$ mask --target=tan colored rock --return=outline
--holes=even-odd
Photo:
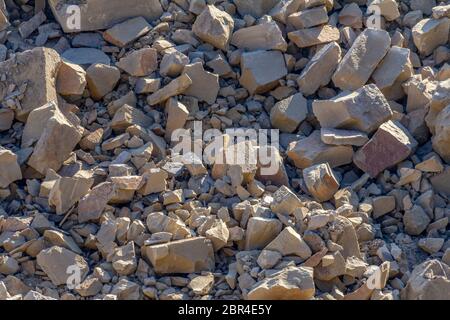
[[[230,235],[230,233],[226,224],[222,220],[218,219],[217,218],[211,228],[206,231],[205,236],[207,239],[211,240],[212,243],[214,248],[214,251],[218,251],[225,246],[226,246]]]
[[[79,144],[82,149],[85,150],[94,150],[96,146],[100,144],[101,143],[103,139],[103,135],[104,131],[103,128],[100,128],[90,133],[89,134],[82,138]]]
[[[120,78],[120,72],[118,68],[102,64],[92,64],[86,71],[86,77],[89,89],[91,96],[94,100],[99,100],[112,91],[118,82]]]
[[[278,80],[286,75],[287,71],[284,58],[282,53],[278,51],[255,51],[253,52],[247,52],[242,54],[240,63],[242,72],[239,80],[240,84],[248,90],[251,95],[266,92],[277,86]]]
[[[112,266],[114,270],[117,274],[121,276],[125,276],[133,274],[136,270],[137,266],[137,262],[134,242],[132,241],[127,244],[123,246],[119,247],[115,249],[114,254],[112,258]]]
[[[424,231],[425,231],[431,220],[427,214],[420,205],[415,205],[410,209],[405,211],[405,213],[403,216],[403,225],[404,223],[406,233],[410,235],[416,236],[420,235]]]
[[[270,207],[273,212],[277,214],[289,215],[293,213],[297,209],[304,206],[300,199],[286,186],[281,186],[273,195],[273,201]]]
[[[156,212],[148,215],[146,222],[148,228],[150,232],[154,234],[154,233],[167,232],[171,234],[174,240],[178,240],[188,238],[191,234],[189,229],[181,220],[170,217],[160,212]]]
[[[65,213],[84,196],[88,193],[93,183],[94,182],[92,178],[78,177],[61,177],[56,181],[51,190],[49,196],[49,204],[54,206],[56,209],[56,213],[60,215]]]
[[[393,115],[389,104],[380,90],[374,84],[369,84],[353,92],[345,91],[330,100],[315,100],[313,103],[313,112],[323,128],[352,129],[370,133],[377,129],[381,124],[390,119]]]
[[[341,50],[339,45],[335,42],[331,42],[318,51],[308,63],[302,71],[297,80],[300,92],[307,96],[314,94],[320,87],[325,86],[330,82],[331,78],[337,67],[341,59]]]
[[[295,31],[289,32],[288,35],[289,40],[293,41],[299,48],[304,48],[335,41],[339,41],[340,37],[339,29],[329,25],[322,25],[324,26],[315,27],[307,29],[302,29]]]
[[[178,273],[191,273],[205,271],[214,271],[215,263],[213,247],[210,241],[202,237],[197,237],[193,238],[187,239],[156,245],[143,247],[145,255],[154,268],[155,273],[159,274]]]
[[[350,3],[345,5],[341,11],[339,13],[339,23],[345,26],[349,26],[350,27],[359,29],[362,28],[362,15],[363,15],[362,11],[358,5],[357,3],[352,2]]]
[[[427,237],[429,238],[423,238],[419,240],[418,245],[419,248],[431,255],[436,253],[440,251],[445,241],[445,239],[441,238],[431,238]]]
[[[389,49],[391,42],[389,34],[383,30],[368,28],[363,31],[355,40],[350,48],[341,61],[337,69],[332,78],[334,85],[343,90],[355,90],[365,85],[368,80],[377,66],[386,54]]]
[[[320,202],[324,202],[330,200],[339,189],[339,182],[337,181],[332,169],[330,167],[328,163],[323,163],[304,169],[303,172],[303,178],[306,186],[315,199]]]
[[[14,274],[20,270],[20,268],[19,264],[16,259],[13,258],[7,255],[4,255],[0,256],[0,274],[5,275],[9,275]]]
[[[215,74],[205,71],[201,62],[197,62],[195,63],[186,65],[183,70],[183,74],[186,74],[192,81],[192,83],[184,92],[185,95],[189,95],[195,97],[200,101],[204,101],[209,104],[213,104],[215,102],[220,88],[219,83],[219,77]]]
[[[402,48],[394,46],[390,48],[388,52],[384,58],[373,73],[372,78],[377,86],[383,93],[388,100],[396,100],[400,99],[405,95],[402,84],[411,77],[414,73],[413,67],[410,60],[410,50],[406,48]]]
[[[0,188],[6,188],[13,182],[22,179],[22,173],[17,159],[17,155],[11,151],[0,146]]]
[[[303,10],[293,13],[287,17],[287,22],[292,25],[296,29],[302,29],[314,27],[328,22],[328,14],[327,10],[325,6],[321,6],[307,10]]]
[[[445,17],[450,18],[450,4],[448,4],[446,5],[434,6],[432,9],[432,15],[434,19],[437,19]]]
[[[331,145],[343,145],[362,146],[369,141],[368,135],[363,132],[352,130],[346,130],[325,128],[321,128],[320,133],[321,131],[321,139],[323,143]]]
[[[45,240],[52,245],[53,245],[65,248],[74,252],[78,254],[82,254],[82,251],[73,239],[73,238],[67,235],[66,235],[59,231],[53,230],[45,230],[43,235]]]
[[[114,116],[115,112],[119,109],[125,104],[135,107],[137,103],[137,100],[135,92],[131,89],[128,93],[122,96],[118,99],[114,100],[109,103],[107,107],[109,115],[112,117]]]
[[[132,18],[121,23],[115,25],[111,28],[105,31],[103,34],[104,39],[109,42],[119,47],[124,47],[135,40],[144,35],[151,30],[151,27],[146,20],[142,17],[135,17],[137,18]]]
[[[450,105],[443,110],[439,113],[436,119],[435,126],[435,134],[432,139],[433,148],[444,160],[446,162],[450,165]]]
[[[143,2],[140,0],[129,0],[125,2],[121,0],[106,0],[84,1],[77,4],[80,9],[80,28],[73,28],[73,11],[68,7],[74,3],[68,0],[49,0],[49,5],[55,17],[58,21],[63,29],[65,33],[85,31],[103,30],[111,27],[130,18],[141,16],[150,21],[158,19],[163,12],[160,1],[156,0],[150,0]]]
[[[294,132],[300,124],[300,123],[306,119],[308,112],[307,100],[303,96],[300,92],[281,101],[277,102],[270,112],[270,118],[273,129],[274,128],[280,129],[283,132]]]
[[[55,87],[55,81],[61,60],[58,53],[52,49],[40,47],[17,54],[11,59],[0,63],[0,74],[5,75],[6,79],[0,87],[0,102],[7,96],[7,88],[13,84],[19,87],[26,83],[26,89],[20,102],[21,106],[21,110],[16,110],[16,118],[21,121],[25,121],[28,115],[31,111],[44,105],[49,102],[57,100],[57,95]]]
[[[441,19],[424,19],[418,22],[412,29],[412,34],[414,43],[418,49],[419,53],[425,56],[430,55],[438,46],[448,43],[448,35],[450,27],[450,18],[443,18]]]
[[[101,147],[103,151],[109,151],[119,147],[125,144],[125,142],[129,140],[131,138],[130,137],[129,133],[125,133],[111,138],[103,142]]]
[[[162,76],[166,76],[175,77],[180,75],[186,65],[189,64],[189,58],[185,55],[179,51],[173,51],[175,52],[166,53],[163,57],[160,64],[160,69],[159,71]]]
[[[157,55],[156,49],[150,48],[145,48],[133,52],[120,59],[115,65],[132,76],[141,77],[149,75],[158,68]]]
[[[247,14],[257,19],[268,13],[276,4],[279,1],[275,0],[233,0],[233,2],[236,7],[239,14],[243,17]]]
[[[273,219],[258,217],[253,217],[248,220],[247,227],[245,237],[245,250],[249,250],[262,249],[274,239],[281,232],[282,226],[281,222],[277,219]]]
[[[441,160],[438,155],[434,155],[429,158],[419,163],[415,166],[415,168],[423,172],[431,172],[438,173],[443,171],[444,167]]]
[[[303,259],[307,259],[311,256],[312,252],[306,242],[302,239],[301,235],[297,232],[291,227],[286,227],[281,233],[264,248],[264,250],[276,251],[280,253],[284,256],[294,255],[298,256]]]
[[[147,98],[147,103],[152,106],[165,101],[169,98],[180,94],[184,92],[193,82],[187,74],[183,74],[177,78],[173,80],[167,85],[154,93]]]
[[[382,124],[377,131],[369,141],[369,142],[356,152],[353,161],[355,165],[372,177],[376,177],[379,173],[388,168],[391,167],[404,160],[414,151],[418,144],[416,140],[411,135],[399,122],[387,121],[386,123]]]
[[[373,218],[377,219],[384,215],[389,213],[393,211],[396,207],[396,201],[394,196],[380,196],[372,199],[373,210],[372,214]]]
[[[192,27],[192,30],[197,37],[219,49],[227,50],[229,42],[231,38],[234,27],[234,21],[230,15],[227,12],[220,10],[213,5],[207,5],[201,14],[196,19]]]
[[[37,263],[50,279],[54,285],[66,285],[68,278],[75,272],[68,268],[73,267],[79,268],[81,281],[84,279],[89,271],[89,266],[83,257],[71,251],[61,247],[55,246],[42,250],[37,256]]]
[[[166,190],[166,180],[168,176],[167,172],[161,169],[154,168],[156,169],[150,169],[149,171],[145,172],[143,176],[145,183],[142,188],[137,191],[145,196],[153,193],[158,193]]]
[[[192,291],[195,295],[206,295],[210,292],[213,287],[214,283],[214,275],[211,273],[206,274],[208,275],[197,276],[190,281],[188,285],[188,286]]]
[[[282,33],[276,22],[271,21],[244,28],[242,28],[233,33],[230,43],[238,48],[250,51],[259,50],[275,50],[286,51],[287,45]]]
[[[332,168],[351,163],[353,155],[353,148],[350,146],[336,146],[324,144],[321,140],[320,130],[316,130],[309,136],[300,140],[290,144],[287,150],[287,155],[289,159],[293,161],[296,167],[304,169],[313,165],[321,163],[328,162]]]
[[[377,12],[387,20],[385,21],[392,21],[400,17],[400,13],[399,11],[397,2],[394,0],[369,0],[368,3],[367,12],[370,13]]]
[[[0,132],[9,130],[11,127],[13,123],[14,117],[14,111],[10,109],[7,109],[4,108],[0,109]]]
[[[315,287],[313,277],[313,268],[305,267],[300,267],[290,266],[283,269],[256,283],[249,291],[247,297],[248,300],[308,300],[313,298],[315,293]]]
[[[117,132],[123,132],[129,127],[133,125],[138,125],[147,128],[153,124],[153,120],[142,111],[138,109],[125,104],[125,105],[118,110],[115,114],[112,120],[110,125],[113,130]]]
[[[86,73],[82,67],[68,62],[63,61],[60,66],[56,80],[56,91],[60,94],[64,96],[78,96],[82,95],[85,89],[87,83],[86,80]]]
[[[67,116],[61,112],[57,106],[53,103],[42,107],[35,110],[36,116],[30,114],[30,119],[35,119],[28,126],[28,121],[24,131],[28,131],[25,145],[29,146],[33,142],[38,139],[33,152],[27,164],[42,174],[46,173],[47,169],[59,170],[63,163],[68,157],[80,140],[82,136],[79,129],[73,124],[74,117],[78,120],[77,116],[67,114]],[[39,115],[42,112],[44,116]]]
[[[0,10],[0,32],[3,31],[9,27],[10,25],[8,18],[3,10]]]
[[[284,160],[280,153],[279,149],[275,147],[271,146],[258,146],[258,156],[257,169],[255,177],[261,182],[268,183],[269,181],[273,185],[280,186],[284,185],[289,187],[289,178],[286,171],[284,164]]]
[[[185,105],[184,105],[175,99],[171,98],[167,100],[165,107],[165,111],[167,115],[167,120],[165,136],[166,140],[171,141],[172,133],[177,129],[183,128],[189,115],[189,112]]]
[[[103,182],[94,187],[91,191],[80,199],[78,206],[78,222],[83,223],[89,221],[95,221],[99,219],[104,209],[111,198],[113,197],[115,189],[114,188],[114,184],[110,182]]]
[[[161,86],[161,79],[159,78],[154,78],[142,77],[144,78],[139,78],[136,82],[135,87],[135,91],[138,95],[139,94],[153,93],[159,90]]]

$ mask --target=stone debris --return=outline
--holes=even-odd
[[[0,0],[0,300],[264,300],[275,299],[316,300],[394,300],[449,299],[450,137],[450,9],[448,1],[422,0],[187,0],[88,0]],[[79,22],[70,15],[76,5],[80,10]]]

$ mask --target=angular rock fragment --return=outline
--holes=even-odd
[[[253,217],[249,219],[247,226],[245,238],[245,250],[249,250],[262,249],[274,239],[280,232],[282,228],[282,224],[279,220],[259,217]]]
[[[78,96],[82,95],[85,89],[87,83],[86,80],[86,73],[83,68],[78,65],[63,61],[60,66],[56,80],[56,91],[60,94],[64,96]]]
[[[273,107],[270,112],[270,118],[272,127],[279,129],[284,132],[294,132],[302,121],[306,119],[308,111],[307,102],[301,93],[298,93],[277,103]]]
[[[88,67],[93,64],[99,63],[101,64],[110,65],[111,61],[109,57],[103,51],[93,48],[72,48],[63,52],[61,56],[62,59],[70,63],[79,65],[87,68]]]
[[[182,74],[177,78],[173,80],[167,85],[154,93],[147,98],[148,104],[152,106],[162,102],[173,96],[183,93],[193,82],[187,74]]]
[[[281,186],[273,195],[273,201],[270,207],[273,212],[279,214],[289,215],[293,213],[296,209],[304,206],[300,199],[286,186]]]
[[[268,12],[275,6],[278,1],[276,0],[233,0],[239,14],[243,17],[248,14],[257,19],[261,17]]]
[[[292,227],[286,227],[281,233],[264,248],[264,250],[276,251],[280,253],[284,256],[291,255],[295,255],[303,259],[306,259],[310,257],[312,253],[310,248],[302,238]]]
[[[411,209],[406,211],[403,217],[403,222],[405,226],[405,231],[410,235],[417,236],[421,234],[426,229],[430,222],[430,219],[426,213],[423,208],[415,204]]]
[[[120,72],[118,68],[102,64],[92,64],[86,71],[86,77],[88,85],[92,98],[96,100],[99,100],[112,91],[116,85],[120,78]]]
[[[363,132],[354,130],[346,130],[325,128],[321,128],[321,139],[323,143],[333,145],[343,145],[362,146],[369,141],[368,135]]]
[[[233,33],[231,40],[231,44],[236,47],[250,51],[259,50],[275,50],[286,51],[287,47],[287,44],[278,25],[273,21],[267,22],[245,28],[240,29]]]
[[[339,64],[337,69],[333,75],[332,79],[334,84],[342,90],[355,90],[366,84],[376,67],[386,54],[389,49],[391,41],[389,34],[386,31],[369,28],[363,31],[355,40],[353,44]]]
[[[147,76],[157,69],[158,65],[157,60],[157,51],[152,48],[146,48],[135,51],[120,59],[115,65],[132,76],[139,77]]]
[[[17,155],[11,151],[0,146],[0,188],[6,188],[13,182],[22,179],[22,173],[19,165],[17,159]]]
[[[10,129],[13,123],[14,117],[14,111],[10,109],[6,109],[2,108],[1,110],[0,108],[0,132],[5,131]]]
[[[168,176],[167,172],[161,169],[153,168],[155,169],[151,169],[144,173],[143,177],[145,182],[141,189],[140,188],[138,192],[144,195],[148,195],[148,194],[161,192],[166,190],[166,180]]]
[[[104,39],[109,42],[119,47],[124,47],[133,41],[142,36],[151,30],[151,27],[146,20],[142,17],[136,17],[115,25],[111,28],[105,31],[103,34]]]
[[[189,58],[179,51],[175,51],[170,53],[166,53],[163,57],[160,64],[160,69],[159,71],[161,75],[166,76],[175,77],[180,75],[183,70],[185,65],[189,64]]]
[[[315,199],[321,202],[330,200],[339,189],[339,184],[333,172],[328,163],[323,163],[304,169],[303,172],[303,177],[306,186]]]
[[[335,41],[339,41],[340,35],[339,29],[329,25],[322,25],[324,26],[315,27],[307,29],[302,29],[295,31],[289,32],[288,35],[289,40],[293,41],[299,48],[304,48],[326,43]]]
[[[118,132],[123,132],[129,127],[133,125],[138,125],[144,127],[148,127],[153,124],[153,120],[143,112],[139,109],[130,106],[126,104],[118,110],[111,121],[111,128]]]
[[[209,104],[213,104],[215,102],[220,88],[219,83],[219,77],[216,75],[207,71],[205,71],[201,62],[197,62],[197,63],[186,65],[183,70],[183,74],[187,75],[192,81],[192,83],[184,92],[185,95],[190,95],[197,98],[200,101],[204,101]]]
[[[435,126],[435,134],[432,139],[433,148],[446,162],[450,164],[450,105],[443,110],[439,113],[436,119]]]
[[[78,222],[83,223],[89,221],[94,221],[100,218],[103,211],[107,204],[114,194],[114,184],[110,182],[104,182],[94,187],[90,192],[80,199],[78,206]]]
[[[51,190],[49,196],[49,204],[55,206],[57,215],[64,214],[76,203],[84,196],[89,192],[89,190],[93,183],[93,179],[84,177],[61,177],[56,181]]]
[[[165,133],[166,140],[171,140],[172,134],[176,129],[183,129],[189,114],[189,112],[185,105],[184,105],[173,98],[171,98],[166,102],[165,109],[167,114],[166,135]]]
[[[380,127],[367,144],[355,153],[353,160],[354,164],[372,177],[376,177],[379,173],[388,168],[408,158],[418,145],[417,141],[413,138],[406,128],[404,128],[399,122],[388,121],[380,126]]]
[[[448,35],[450,27],[450,18],[443,18],[441,19],[424,19],[418,22],[412,29],[412,34],[414,43],[421,54],[426,56],[431,54],[437,47],[444,44],[448,42]]]
[[[327,10],[325,6],[320,6],[315,8],[300,11],[292,14],[287,17],[287,22],[297,29],[304,29],[309,28],[323,24],[328,23],[328,14]]]
[[[401,16],[400,15],[397,2],[394,0],[369,0],[368,2],[368,6],[367,8],[368,12],[379,12],[380,15],[384,17],[387,21],[391,21],[396,19]]]

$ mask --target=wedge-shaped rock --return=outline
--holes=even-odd
[[[5,79],[0,87],[0,101],[3,101],[7,96],[7,90],[9,86],[14,85],[18,88],[22,86],[26,86],[20,103],[22,108],[16,111],[16,118],[21,121],[25,121],[29,113],[33,110],[42,106],[51,101],[57,101],[57,95],[55,85],[55,81],[61,60],[57,52],[52,49],[40,47],[16,54],[13,58],[0,63],[0,74],[4,75]]]
[[[113,196],[115,191],[113,183],[109,182],[103,182],[93,188],[90,192],[80,199],[78,206],[78,222],[83,223],[89,221],[95,221],[99,219],[104,209],[109,201]]]
[[[6,188],[13,182],[22,179],[22,173],[19,165],[17,159],[17,155],[11,151],[4,148],[0,146],[0,188]]]
[[[190,230],[186,226],[181,220],[170,217],[166,215],[161,212],[155,212],[148,215],[146,222],[148,228],[151,233],[168,232],[172,234],[172,238],[176,240],[184,239],[190,236]]]
[[[233,2],[237,8],[239,14],[243,17],[248,14],[255,18],[259,18],[266,14],[276,5],[279,0],[233,0]]]
[[[413,67],[410,60],[410,50],[406,48],[402,48],[394,46],[390,48],[388,52],[375,71],[372,76],[372,78],[377,86],[383,93],[388,100],[397,100],[402,98],[405,94],[401,85],[413,75],[414,73]]]
[[[318,51],[308,63],[303,70],[297,80],[297,83],[301,92],[307,96],[314,94],[320,87],[325,86],[330,82],[331,78],[337,67],[341,59],[341,50],[339,45],[335,42],[331,42]]]
[[[277,128],[284,132],[294,132],[300,124],[300,123],[306,119],[308,112],[307,100],[303,96],[300,92],[281,101],[277,102],[270,112],[270,117],[271,123],[273,128]]]
[[[262,249],[274,239],[280,232],[282,228],[282,223],[277,219],[273,219],[258,217],[253,217],[249,219],[247,226],[245,238],[245,250],[249,250]]]
[[[183,74],[186,74],[192,81],[192,83],[184,92],[185,95],[189,95],[195,97],[200,101],[204,101],[209,104],[213,104],[215,102],[220,88],[219,83],[219,79],[218,75],[205,71],[201,62],[197,62],[193,64],[189,64],[184,67]]]
[[[443,110],[439,113],[436,119],[435,126],[435,134],[432,139],[433,149],[450,165],[450,105]]]
[[[128,0],[125,2],[121,0],[90,0],[76,3],[80,11],[80,24],[78,27],[74,22],[74,13],[77,12],[69,7],[75,3],[69,0],[52,0],[48,1],[53,13],[63,29],[65,33],[75,32],[101,30],[109,28],[125,20],[138,16],[142,16],[150,21],[158,19],[163,12],[161,5],[159,0],[149,0],[145,1],[137,0]]]
[[[66,285],[69,277],[73,274],[74,270],[79,271],[80,281],[83,281],[89,271],[89,266],[83,257],[71,251],[61,247],[55,246],[50,247],[50,248],[42,250],[37,256],[37,263],[40,267],[50,279],[54,285]]]
[[[393,166],[409,157],[418,145],[417,141],[413,138],[406,128],[398,122],[388,121],[380,126],[380,127],[369,141],[369,142],[356,152],[353,161],[360,169],[367,173],[372,177],[376,177],[379,173],[388,168]]]
[[[228,46],[234,27],[234,20],[227,12],[220,10],[213,5],[207,5],[201,14],[196,19],[192,27],[192,30],[197,37],[219,49],[226,50]]]
[[[178,273],[195,273],[205,271],[214,271],[215,266],[214,251],[211,241],[203,237],[197,237],[193,238],[187,239],[157,245],[149,246],[144,248],[145,255],[151,263],[154,269],[155,273],[159,274]]]
[[[120,78],[120,71],[118,68],[102,64],[92,64],[86,71],[86,75],[88,86],[91,96],[95,100],[99,100],[112,91],[118,82]]]
[[[306,242],[302,239],[301,235],[297,232],[291,227],[286,227],[279,235],[263,249],[266,250],[276,251],[282,254],[283,256],[294,255],[298,256],[303,259],[307,259],[311,256],[312,252]]]
[[[157,168],[153,168],[146,172],[145,172],[143,176],[144,180],[144,185],[137,191],[145,196],[153,193],[158,193],[166,190],[166,180],[168,176],[167,172],[161,169]]]
[[[153,122],[152,118],[144,114],[144,112],[139,109],[130,106],[126,104],[118,110],[115,114],[111,122],[111,128],[115,131],[120,132],[124,132],[128,127],[133,125],[137,125],[141,126],[145,128],[149,127]]]
[[[345,91],[330,100],[315,100],[313,103],[313,112],[323,128],[329,128],[352,129],[359,130],[368,133],[375,131],[380,125],[390,119],[393,114],[389,104],[380,90],[374,84],[369,84],[353,92]]]
[[[320,202],[329,201],[339,189],[339,183],[336,178],[333,172],[328,163],[323,163],[304,169],[303,172],[303,176],[305,184],[309,191],[314,197],[314,198]]]
[[[283,269],[258,282],[250,288],[250,290],[247,295],[247,300],[308,300],[313,298],[315,293],[315,286],[313,278],[313,268],[305,267],[300,267],[290,266]]]
[[[32,115],[32,119],[37,119],[29,126],[27,125],[24,131],[29,132],[26,140],[21,143],[29,146],[37,139],[38,139],[33,152],[27,164],[42,174],[45,174],[48,168],[58,171],[80,140],[82,136],[79,129],[74,125],[73,121],[78,119],[75,115],[71,114],[67,116],[61,112],[55,104],[51,104],[35,110],[36,116]],[[47,113],[42,117],[37,114],[41,112]],[[42,122],[39,120],[47,120]],[[49,114],[51,116],[46,118]]]
[[[336,145],[342,145],[363,146],[369,140],[368,135],[360,131],[350,130],[345,130],[325,128],[321,128],[321,139],[325,144]]]
[[[92,178],[82,177],[60,177],[54,184],[50,192],[49,197],[49,204],[54,206],[56,209],[56,213],[60,215],[65,213],[84,196],[88,193],[90,189],[94,182]]]
[[[10,109],[3,108],[1,109],[0,110],[0,132],[9,130],[11,127],[13,123],[14,117],[14,111]]]
[[[10,24],[8,18],[3,10],[2,11],[0,7],[0,32],[4,30],[10,26]],[[3,9],[5,9],[4,7]]]
[[[296,167],[304,169],[316,164],[328,162],[332,168],[351,163],[353,155],[353,148],[350,146],[336,146],[324,144],[321,140],[320,130],[316,130],[309,136],[298,141],[290,143],[287,152],[288,158],[293,161]]]
[[[166,132],[165,135],[166,140],[171,141],[172,133],[177,129],[183,128],[189,115],[189,112],[185,105],[173,98],[170,98],[166,104],[165,109],[167,116]]]
[[[353,44],[340,63],[332,78],[334,85],[343,90],[355,90],[365,85],[368,80],[377,66],[386,54],[389,49],[391,42],[389,34],[383,30],[368,28],[363,31],[355,40]]]
[[[286,186],[281,186],[273,195],[273,201],[270,207],[273,212],[278,214],[289,215],[293,213],[297,208],[303,207],[301,200]]]
[[[151,30],[151,27],[146,20],[142,17],[136,17],[115,25],[111,28],[105,31],[103,34],[104,39],[109,42],[119,47],[124,47],[135,40],[144,35]]]
[[[247,52],[242,54],[240,63],[242,72],[241,76],[239,80],[240,84],[248,90],[251,95],[267,92],[277,86],[278,80],[284,77],[288,73],[282,52],[277,51],[261,51]]]
[[[157,69],[158,65],[157,60],[157,53],[156,49],[150,48],[145,48],[133,52],[122,58],[115,65],[132,76],[139,77],[147,76]]]
[[[258,156],[256,177],[260,182],[267,183],[269,182],[273,185],[280,186],[284,185],[289,187],[289,178],[286,171],[284,164],[284,160],[280,153],[279,149],[273,146],[259,146],[258,152]]]
[[[87,83],[86,80],[86,73],[81,66],[64,61],[61,64],[58,73],[56,81],[56,89],[58,93],[64,96],[78,96],[82,95],[85,89]]]
[[[392,21],[400,17],[400,13],[399,11],[397,2],[394,0],[370,0],[368,1],[368,5],[367,12],[370,13],[379,12],[380,15],[384,17],[387,21]]]
[[[318,7],[306,10],[302,10],[294,13],[288,16],[287,20],[289,24],[291,24],[294,28],[299,29],[311,28],[312,27],[327,23],[328,21],[328,15],[327,10],[325,6]]]
[[[286,51],[287,47],[287,43],[283,37],[282,33],[276,22],[272,21],[266,22],[260,24],[237,30],[233,35],[231,39],[231,44],[239,48],[244,49],[249,51],[260,50],[275,50]]]
[[[438,47],[447,43],[450,26],[450,18],[443,18],[441,19],[424,19],[420,21],[412,28],[412,32],[413,38],[414,43],[421,54],[426,56],[431,54]]]
[[[307,29],[302,29],[295,31],[289,32],[288,35],[289,40],[293,41],[299,48],[304,48],[326,43],[335,41],[339,41],[340,37],[339,29],[329,25],[322,25],[324,26],[315,27]]]
[[[173,80],[167,85],[154,93],[147,98],[148,104],[152,106],[165,101],[169,98],[180,94],[184,92],[193,82],[187,74],[183,74],[177,78]]]
[[[159,71],[161,75],[166,76],[175,77],[180,75],[183,70],[185,65],[189,64],[189,58],[185,55],[179,51],[173,51],[175,52],[166,53],[163,57],[160,64],[160,69]]]

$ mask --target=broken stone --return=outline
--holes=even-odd
[[[216,75],[207,71],[205,71],[201,62],[197,62],[192,64],[186,65],[183,70],[183,74],[187,75],[192,81],[192,83],[184,92],[185,95],[189,95],[195,97],[200,101],[204,101],[209,104],[213,104],[216,100],[220,88],[219,83],[219,77]]]
[[[154,93],[147,98],[147,103],[152,106],[163,102],[169,98],[180,94],[184,92],[193,82],[187,74],[183,74],[177,78],[173,80],[167,85]]]
[[[310,248],[298,233],[291,227],[286,227],[281,233],[264,248],[264,250],[276,251],[280,253],[284,256],[290,255],[294,255],[298,256],[303,259],[306,259],[310,257],[312,253]]]
[[[56,210],[56,213],[60,215],[65,213],[84,196],[89,192],[89,190],[93,183],[93,179],[84,177],[61,177],[56,181],[51,190],[49,196],[49,204],[55,206]]]
[[[262,249],[268,245],[281,231],[282,225],[280,221],[276,219],[272,219],[259,217],[251,217],[248,221],[245,238],[245,250],[249,250]]]
[[[135,88],[135,92],[138,94],[153,93],[159,90],[161,85],[161,79],[157,78],[139,78],[136,83]]]
[[[372,13],[373,12],[377,12],[382,16],[388,21],[392,21],[400,17],[400,13],[399,11],[397,2],[394,0],[369,0],[368,3],[367,11]]]
[[[281,31],[277,24],[273,21],[265,22],[257,25],[244,28],[240,29],[233,33],[231,40],[231,44],[238,48],[247,50],[251,51],[258,50],[275,50],[286,51],[287,47],[287,43],[284,39]]]
[[[440,19],[424,19],[418,22],[412,29],[412,34],[414,43],[418,49],[419,53],[426,56],[431,54],[438,47],[448,42],[448,35],[450,27],[450,19],[446,18]]]
[[[322,44],[335,41],[339,41],[340,37],[340,33],[338,29],[330,25],[322,25],[324,26],[315,27],[307,29],[302,29],[294,31],[288,33],[288,38],[293,42],[300,48],[304,48]]]
[[[152,48],[146,48],[135,51],[120,59],[115,65],[132,76],[141,77],[149,75],[158,68],[157,57],[157,51]]]
[[[11,151],[0,147],[0,188],[6,188],[13,182],[22,179],[22,173],[19,165],[17,159],[17,155]]]
[[[246,15],[249,15],[257,19],[261,17],[267,13],[275,6],[278,1],[276,0],[233,0],[233,4],[234,3],[240,15],[243,17]]]
[[[287,17],[287,22],[292,25],[296,29],[304,29],[309,28],[323,24],[328,23],[328,14],[327,10],[325,6],[318,6],[320,7],[300,11],[292,14]]]
[[[450,163],[450,105],[443,110],[439,113],[436,119],[435,126],[435,134],[432,139],[433,149],[448,163]]]
[[[83,223],[89,221],[95,221],[99,219],[104,209],[109,201],[113,196],[115,191],[114,188],[114,184],[110,182],[104,182],[94,187],[90,192],[80,199],[78,206],[78,222]]]
[[[377,197],[372,200],[373,209],[373,213],[372,214],[374,219],[377,219],[384,215],[393,211],[396,207],[396,201],[394,196],[379,196],[381,197]]]
[[[418,245],[421,249],[430,254],[434,254],[440,251],[445,241],[444,239],[440,238],[424,238],[419,240]]]
[[[405,230],[409,235],[413,235],[415,236],[419,235],[426,229],[430,222],[430,219],[423,209],[419,205],[414,205],[410,210],[406,210],[403,218],[403,222],[405,226]]]
[[[123,132],[129,127],[133,125],[138,125],[144,127],[148,127],[153,124],[153,120],[142,112],[140,109],[134,108],[126,104],[118,110],[111,121],[111,127],[114,131],[119,132]]]
[[[345,130],[337,129],[321,128],[321,139],[323,143],[333,145],[342,145],[363,146],[369,140],[368,136],[364,132],[352,130]]]
[[[307,101],[300,92],[296,94],[276,103],[274,107],[270,110],[270,118],[272,126],[279,129],[284,132],[294,132],[300,124],[300,123],[306,119],[308,112]]]
[[[86,77],[90,93],[93,99],[99,100],[112,91],[116,85],[120,78],[120,72],[118,68],[102,64],[92,64],[86,71]]]
[[[62,60],[67,62],[85,67],[89,67],[90,65],[100,63],[98,64],[110,65],[111,62],[109,57],[102,51],[94,48],[72,48],[63,52],[61,56]]]
[[[63,61],[59,69],[56,81],[56,91],[60,94],[64,96],[78,96],[82,95],[85,89],[86,85],[86,73],[83,68],[78,65]]]
[[[158,193],[166,190],[166,180],[168,176],[167,172],[161,169],[153,168],[155,169],[151,169],[144,173],[143,178],[145,182],[141,189],[138,190],[138,192],[145,196],[154,193]]]
[[[329,200],[332,198],[339,188],[339,184],[333,172],[328,163],[323,163],[304,169],[303,172],[303,177],[306,186],[315,199],[320,202],[324,202]]]
[[[273,195],[273,201],[270,207],[273,212],[279,214],[289,215],[293,213],[297,209],[304,206],[301,201],[289,188],[285,186],[281,186]]]
[[[176,129],[180,129],[184,128],[184,126],[189,115],[189,112],[185,105],[184,105],[173,98],[167,100],[165,107],[165,110],[167,114],[167,118],[166,131],[165,135],[166,139],[170,141],[173,133]]]
[[[180,75],[186,65],[189,64],[189,58],[179,51],[175,51],[170,53],[165,54],[162,59],[160,65],[160,74],[163,76],[175,77]]]
[[[103,34],[104,39],[109,42],[119,47],[124,47],[133,41],[140,37],[144,35],[151,30],[151,27],[143,17],[136,17],[115,25],[111,28],[105,31]]]
[[[192,290],[195,295],[207,295],[211,290],[214,284],[214,275],[210,273],[206,275],[202,276],[198,276],[194,278],[189,282],[188,287]]]

